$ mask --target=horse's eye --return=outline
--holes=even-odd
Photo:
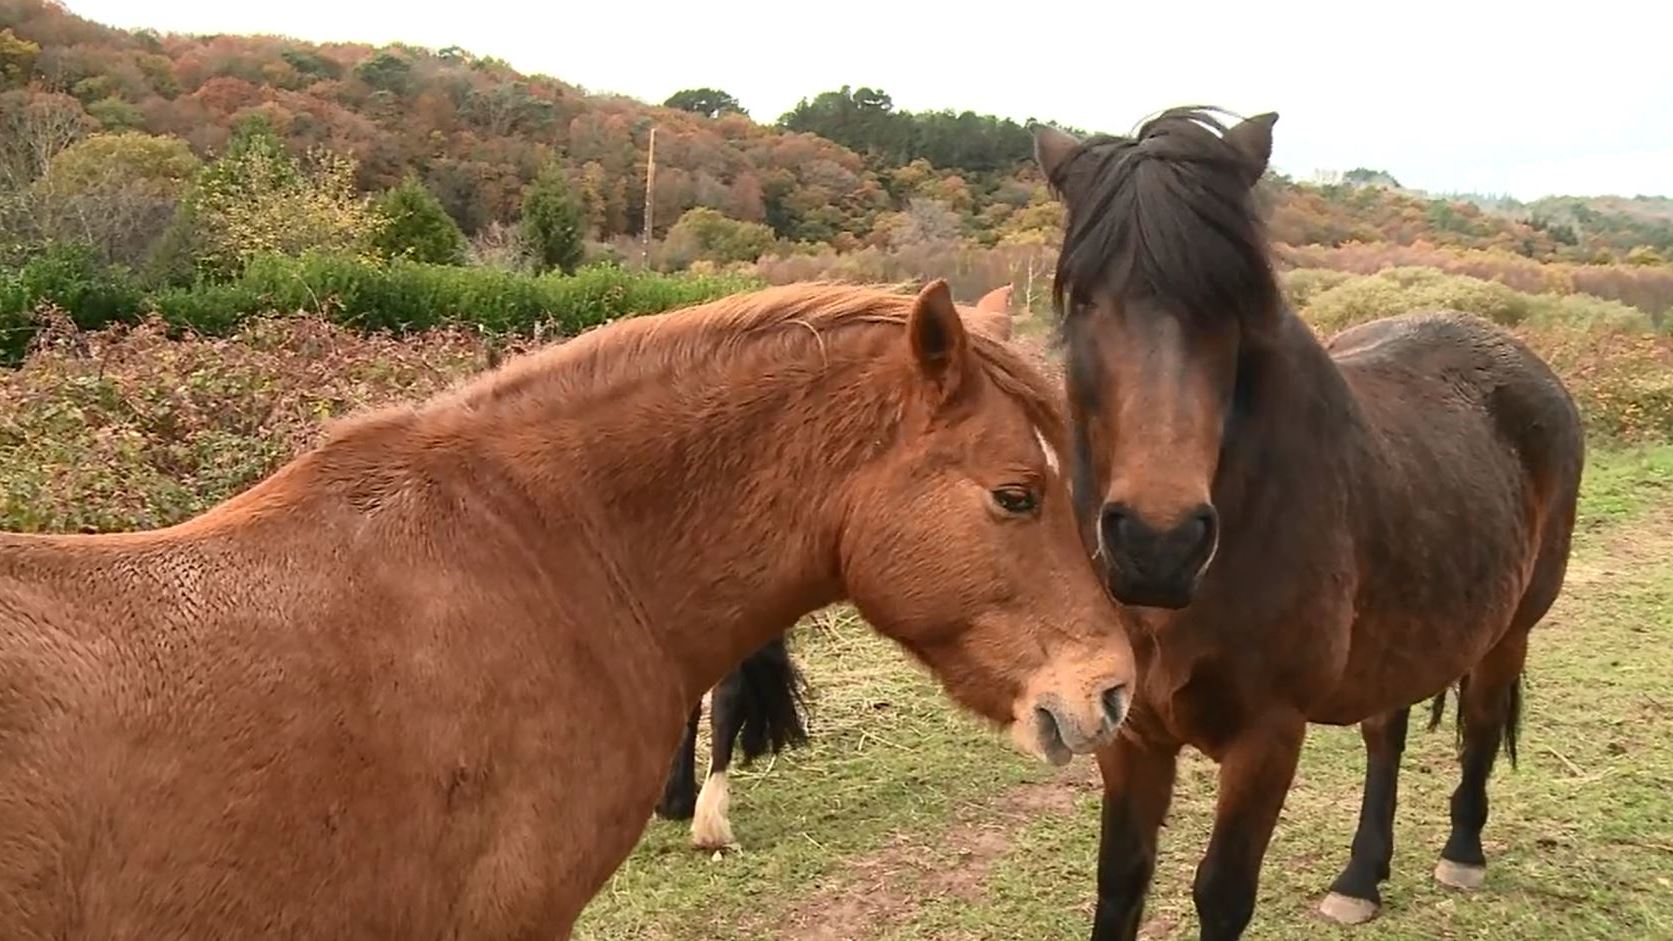
[[[992,497],[997,506],[1008,513],[1019,516],[1032,514],[1038,505],[1038,498],[1032,490],[1018,486],[1007,486],[992,491]]]

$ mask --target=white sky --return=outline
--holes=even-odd
[[[190,33],[273,33],[309,39],[460,47],[593,90],[618,92],[657,103],[677,89],[709,85],[733,93],[758,120],[771,121],[804,97],[845,85],[881,87],[905,110],[952,108],[1122,132],[1151,112],[1176,104],[1211,104],[1245,114],[1277,110],[1274,165],[1297,177],[1363,165],[1390,171],[1405,185],[1440,191],[1507,193],[1526,200],[1549,194],[1673,194],[1673,2],[1608,0],[1561,4],[1543,16],[1531,2],[1404,0],[1355,6],[1348,2],[1239,2],[1099,0],[1008,3],[983,16],[976,3],[846,0],[710,0],[706,2],[567,0],[547,3],[475,0],[430,4],[389,0],[66,0],[75,13],[106,24]]]

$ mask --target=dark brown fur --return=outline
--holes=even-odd
[[[1221,764],[1215,828],[1193,887],[1204,938],[1238,938],[1251,917],[1263,853],[1293,775],[1307,723],[1365,723],[1371,769],[1353,860],[1334,889],[1374,910],[1391,849],[1395,778],[1408,708],[1462,679],[1464,781],[1453,801],[1454,831],[1442,858],[1479,869],[1487,769],[1520,708],[1519,681],[1529,631],[1555,600],[1565,571],[1585,448],[1577,411],[1555,374],[1521,343],[1486,321],[1446,311],[1389,317],[1321,341],[1282,303],[1251,196],[1270,152],[1271,114],[1224,129],[1205,111],[1179,109],[1149,122],[1132,138],[1074,139],[1050,130],[1038,135],[1040,161],[1069,207],[1069,226],[1058,272],[1082,522],[1119,598],[1153,605],[1132,610],[1140,625],[1141,691],[1126,732],[1100,758],[1107,788],[1095,939],[1132,939],[1137,932],[1180,747],[1194,746]],[[1206,506],[1217,524],[1217,548],[1200,571],[1147,568],[1145,532],[1172,533]]]
[[[958,702],[1014,732],[1022,745],[1057,759],[1108,741],[1119,718],[1109,708],[1132,674],[1131,655],[1077,537],[1066,489],[1034,431],[1060,443],[1063,423],[1046,380],[994,340],[967,334],[939,281],[918,297],[816,284],[777,288],[664,315],[629,320],[515,361],[429,402],[360,417],[250,490],[181,525],[160,531],[86,536],[0,536],[0,924],[7,939],[300,938],[559,939],[640,836],[687,714],[702,692],[797,616],[847,596],[873,624],[927,663]],[[1006,515],[994,504],[994,487],[1037,490],[1038,512]]]

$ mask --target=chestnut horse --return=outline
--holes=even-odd
[[[708,850],[737,846],[730,820],[729,772],[735,747],[742,744],[742,767],[767,753],[777,754],[805,743],[806,680],[789,655],[783,636],[777,636],[748,657],[709,692],[711,744],[709,768],[700,791],[697,786],[695,754],[702,702],[692,709],[655,813],[669,820],[691,820],[691,839],[694,846]],[[1009,306],[1013,286],[1006,284],[987,293],[972,307],[955,305],[968,328],[1002,341],[1011,338]]]
[[[264,937],[450,939],[566,939],[579,912],[631,850],[650,816],[687,712],[705,689],[801,614],[848,597],[872,626],[927,664],[956,702],[1010,731],[1018,746],[1058,763],[1110,741],[1125,711],[1132,655],[1079,537],[1055,456],[1066,434],[1050,385],[1002,344],[966,331],[942,282],[915,298],[878,290],[809,285],[776,288],[663,315],[629,319],[509,363],[422,404],[362,416],[245,492],[176,527],[119,535],[0,535],[0,919],[8,939]]]
[[[1219,763],[1216,821],[1192,888],[1203,939],[1238,938],[1252,917],[1263,856],[1295,771],[1307,723],[1360,724],[1368,756],[1362,807],[1349,861],[1321,907],[1334,919],[1355,923],[1375,915],[1391,860],[1397,772],[1411,705],[1459,683],[1462,775],[1451,802],[1452,831],[1434,875],[1450,887],[1481,885],[1487,778],[1501,744],[1513,761],[1529,632],[1557,598],[1565,575],[1585,448],[1577,410],[1555,374],[1520,342],[1485,320],[1445,311],[1392,316],[1346,330],[1325,345],[1284,303],[1252,195],[1268,163],[1275,114],[1260,115],[1226,129],[1202,109],[1173,109],[1144,124],[1134,137],[1076,138],[1051,128],[1036,131],[1036,158],[1067,207],[1067,227],[1053,287],[1066,351],[1076,496],[1082,525],[1115,597],[1130,607],[1141,681],[1125,731],[1098,757],[1105,784],[1095,939],[1132,939],[1138,930],[1181,747],[1188,744]]]

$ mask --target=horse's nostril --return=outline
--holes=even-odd
[[[1105,504],[1101,512],[1099,522],[1101,541],[1106,548],[1118,549],[1124,546],[1132,537],[1133,519],[1129,509],[1122,503]]]
[[[1217,529],[1217,515],[1213,509],[1205,506],[1194,515],[1192,522],[1196,531],[1195,536],[1195,549],[1194,554],[1205,555],[1214,542]]]
[[[1062,737],[1055,715],[1048,709],[1042,706],[1035,709],[1035,720],[1037,729],[1043,739],[1049,740],[1054,739],[1061,741]]]
[[[1107,688],[1102,695],[1103,707],[1108,721],[1113,725],[1118,725],[1124,719],[1128,703],[1127,687],[1123,684]]]
[[[1055,714],[1049,709],[1040,705],[1034,711],[1034,723],[1039,749],[1049,763],[1062,766],[1070,760],[1072,751],[1063,735],[1063,731]]]

